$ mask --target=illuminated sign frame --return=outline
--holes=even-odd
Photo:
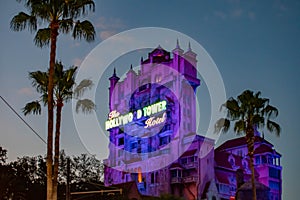
[[[142,118],[143,117],[151,117],[146,120],[144,128],[148,128],[165,122],[166,118],[166,114],[165,111],[162,117],[153,117],[153,115],[166,110],[166,108],[167,102],[164,100],[144,107],[133,112],[129,112],[125,114],[121,115],[118,111],[114,110],[109,113],[108,115],[108,119],[105,123],[105,129],[107,130],[121,126],[123,126],[127,124],[132,122],[134,120],[138,120]]]

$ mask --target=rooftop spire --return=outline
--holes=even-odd
[[[176,46],[174,50],[172,51],[174,52],[178,52],[175,54],[179,54],[177,53],[182,54],[183,52],[183,51],[180,46],[179,43],[179,39],[177,38],[176,42]]]
[[[189,40],[188,47],[188,51],[192,51],[191,46],[191,44]]]
[[[133,70],[132,64],[131,63],[130,70]]]
[[[180,48],[179,43],[179,39],[177,37],[176,48]]]
[[[113,80],[117,80],[118,82],[119,78],[116,74],[116,68],[114,67],[113,75],[108,79]]]

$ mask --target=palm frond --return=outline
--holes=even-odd
[[[70,1],[70,8],[69,6],[71,16],[75,18],[79,17],[80,16],[84,16],[89,13],[87,12],[90,11],[94,12],[95,10],[95,4],[93,0],[77,0],[75,1]]]
[[[272,134],[273,132],[278,136],[279,136],[281,131],[281,129],[280,125],[273,121],[269,120],[267,120],[267,128]]]
[[[47,92],[48,82],[48,76],[47,72],[36,71],[34,72],[30,72],[29,75],[29,79],[33,80],[32,81],[32,86],[36,88],[37,92],[41,93],[42,94],[46,92]]]
[[[74,39],[81,39],[83,38],[88,42],[94,41],[96,32],[95,31],[94,27],[91,22],[90,22],[86,20],[81,22],[79,21],[77,21],[74,27],[72,36],[73,36]]]
[[[242,133],[244,133],[246,129],[246,125],[245,120],[244,122],[241,118],[241,120],[236,121],[234,127],[234,131],[239,135]]]
[[[226,107],[228,112],[227,113],[227,117],[230,119],[234,120],[239,118],[240,116],[240,107],[238,103],[235,99],[231,97],[231,98],[226,101],[225,106]]]
[[[68,18],[70,19],[64,19],[60,20],[59,25],[59,30],[63,31],[61,32],[64,33],[68,33],[73,29],[73,25],[74,23],[72,18]]]
[[[252,124],[259,127],[260,128],[262,128],[263,125],[264,127],[265,119],[261,113],[258,114],[254,114],[251,120],[251,124]]]
[[[39,102],[37,101],[33,101],[31,102],[26,104],[24,108],[22,110],[24,114],[24,115],[31,114],[31,113],[34,114],[41,114],[41,106]]]
[[[214,128],[214,133],[218,133],[222,132],[224,133],[228,131],[230,127],[230,122],[229,120],[225,118],[222,118],[220,119],[215,123]]]
[[[273,118],[277,117],[279,112],[277,108],[273,106],[269,105],[267,105],[263,110],[264,114],[269,118]]]
[[[48,103],[48,93],[46,92],[42,94],[41,97],[41,101],[42,101],[44,106],[46,106]]]
[[[226,108],[227,113],[227,120],[235,121],[234,131],[238,134],[244,132],[247,136],[248,132],[246,129],[250,127],[260,128],[267,128],[269,131],[274,132],[279,136],[280,130],[280,126],[276,123],[270,120],[270,119],[278,116],[278,109],[270,105],[269,104],[270,100],[268,98],[264,98],[260,97],[261,93],[260,91],[255,93],[249,90],[245,90],[235,99],[231,97],[220,107],[222,108]],[[229,122],[225,121],[226,119],[222,118],[215,124],[215,131],[217,132],[221,131],[226,132],[226,128],[229,128]]]
[[[74,90],[74,94],[75,98],[78,98],[82,96],[87,89],[91,89],[93,86],[94,85],[92,81],[88,79],[85,79],[81,81],[77,87],[76,85],[76,88]]]
[[[41,48],[45,46],[49,46],[50,40],[50,32],[51,32],[50,28],[46,28],[42,29],[39,29],[36,34],[34,40],[35,45]]]
[[[10,28],[14,31],[21,31],[27,28],[31,31],[35,31],[37,28],[37,20],[35,16],[29,15],[23,12],[21,12],[17,14],[17,15],[13,17],[10,23]]]
[[[76,111],[77,113],[81,111],[82,112],[85,114],[91,113],[94,109],[95,111],[96,106],[95,106],[94,102],[89,99],[84,99],[82,100],[78,100],[76,104]]]

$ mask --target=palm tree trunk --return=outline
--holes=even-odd
[[[61,114],[63,105],[62,100],[58,100],[57,105],[56,120],[56,124],[55,141],[55,147],[54,164],[53,181],[53,191],[52,200],[56,200],[57,198],[57,190],[58,182],[57,180],[58,176],[59,158],[59,149],[60,143],[59,145],[60,135],[61,118]]]
[[[252,188],[253,196],[253,200],[256,200],[256,193],[255,178],[254,166],[253,161],[253,153],[250,157],[250,161],[251,177]]]
[[[47,146],[47,200],[52,200],[53,187],[52,183],[53,183],[52,179],[53,173],[52,175],[53,154],[53,102],[53,89],[54,85],[53,81],[55,64],[56,54],[56,44],[58,33],[58,24],[52,23],[50,25],[51,30],[50,53],[49,73],[48,82],[48,125]]]
[[[254,162],[253,164],[254,152],[254,144],[255,140],[254,133],[254,129],[252,125],[248,125],[248,127],[246,131],[246,141],[248,150],[248,154],[250,159],[251,179],[252,189],[252,194],[253,200],[256,200],[256,192],[255,179]]]

